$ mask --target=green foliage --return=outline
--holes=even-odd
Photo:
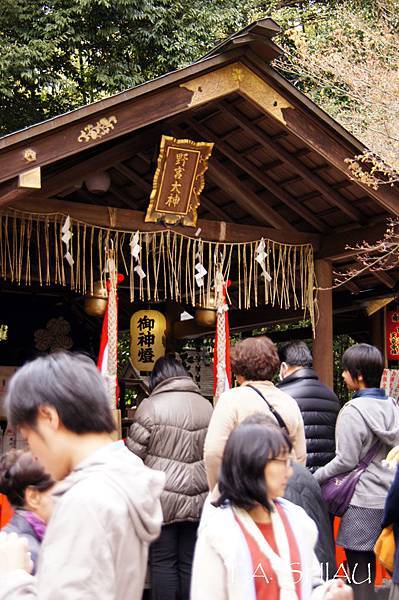
[[[344,353],[348,348],[356,343],[354,339],[348,335],[342,334],[334,337],[333,346],[333,353],[334,385],[334,390],[343,406],[350,398],[350,393],[343,380],[342,375],[342,357]]]
[[[10,132],[118,92],[195,61],[212,48],[216,43],[258,18],[271,15],[283,22],[295,20],[297,14],[305,14],[308,6],[321,5],[313,0],[294,2],[287,0],[146,0],[50,0],[44,3],[37,0],[2,0],[0,16],[0,135]]]
[[[130,354],[130,331],[124,331],[118,333],[118,377],[120,378],[123,373],[129,362]],[[137,391],[133,389],[125,389],[124,398],[124,405],[126,408],[130,408],[136,405]]]
[[[274,2],[226,0],[130,0],[51,0],[45,3],[35,0],[3,0],[0,15],[0,133],[6,133],[115,93],[192,62],[208,51],[216,42],[245,25],[255,17],[255,12],[267,10]]]

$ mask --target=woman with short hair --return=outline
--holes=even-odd
[[[194,558],[191,592],[191,600],[308,600],[312,599],[349,600],[352,596],[351,591],[340,581],[322,583],[320,567],[313,550],[317,539],[317,527],[301,508],[282,498],[289,478],[292,473],[290,453],[292,448],[290,440],[281,429],[260,424],[242,423],[231,433],[225,445],[218,485],[220,496],[214,503],[215,508],[209,506],[201,522]]]
[[[46,524],[50,517],[52,508],[51,491],[55,483],[51,476],[47,474],[41,464],[33,457],[31,453],[20,450],[11,450],[0,458],[0,493],[5,495],[15,512],[11,520],[2,530],[7,533],[13,532],[27,539],[28,547],[33,565],[33,574],[36,570],[36,565],[41,544],[46,528]]]
[[[231,367],[239,386],[223,393],[220,397],[212,415],[206,439],[204,457],[209,487],[212,491],[217,483],[224,447],[227,439],[232,430],[247,417],[255,413],[273,414],[276,423],[287,431],[293,446],[292,457],[301,464],[306,465],[306,445],[303,419],[297,403],[292,397],[277,388],[271,380],[276,373],[280,365],[276,345],[267,336],[260,336],[239,341],[231,349]]]
[[[188,600],[189,595],[192,561],[198,525],[207,492],[207,484],[203,458],[204,439],[212,412],[212,404],[202,396],[198,388],[179,361],[172,355],[157,360],[152,371],[149,384],[150,396],[140,403],[128,436],[127,444],[130,450],[142,458],[147,466],[162,471],[166,474],[166,484],[161,496],[161,501],[164,521],[159,539],[152,543],[150,550],[151,594],[152,600]]]
[[[339,414],[336,426],[336,455],[334,459],[316,471],[314,475],[320,484],[338,475],[353,471],[357,468],[361,459],[371,452],[371,460],[357,483],[348,508],[342,517],[337,542],[340,546],[344,547],[353,582],[355,600],[371,600],[374,596],[374,583],[376,572],[376,563],[373,548],[380,533],[384,506],[388,491],[393,478],[393,472],[381,464],[391,448],[399,444],[399,410],[395,400],[387,397],[380,384],[384,363],[381,353],[376,347],[363,343],[352,346],[344,353],[342,361],[343,378],[349,390],[354,392],[351,400],[344,405]]]

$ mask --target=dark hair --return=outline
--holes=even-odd
[[[247,422],[239,424],[231,433],[226,443],[223,455],[221,469],[218,482],[220,497],[214,504],[221,507],[227,500],[234,506],[248,510],[259,504],[270,512],[272,507],[268,498],[264,472],[266,464],[271,460],[278,457],[282,452],[291,452],[292,444],[286,435],[279,427],[256,423]]]
[[[188,373],[179,361],[172,355],[166,355],[168,356],[158,358],[155,363],[149,379],[149,391],[152,392],[155,388],[158,385],[165,380],[175,377],[188,377]]]
[[[305,342],[301,341],[293,341],[287,343],[283,345],[278,349],[278,353],[280,362],[284,362],[288,365],[292,366],[311,367],[313,366],[313,361],[311,352],[309,348]]]
[[[231,348],[231,367],[234,374],[242,376],[248,381],[270,380],[276,372],[279,365],[279,360],[276,347],[272,340],[265,336],[248,338],[238,342]]]
[[[51,476],[47,473],[39,462],[28,452],[13,449],[0,457],[0,493],[4,494],[13,507],[23,507],[25,504],[25,490],[29,487],[33,487],[42,492],[51,488],[55,483]]]
[[[266,413],[260,412],[254,413],[245,418],[239,425],[262,425],[268,427],[273,427],[279,429],[281,429],[276,421],[276,419],[270,411]]]
[[[84,355],[65,352],[59,352],[38,358],[19,369],[11,379],[7,389],[5,401],[9,423],[14,428],[24,425],[35,429],[39,407],[46,405],[56,409],[62,423],[66,429],[79,434],[94,432],[102,433],[106,432],[110,433],[115,430],[115,423],[111,410],[108,396],[103,378],[91,359]]]
[[[367,388],[379,388],[384,367],[384,361],[380,350],[374,346],[365,343],[361,343],[348,348],[343,355],[342,362],[343,371],[348,371],[353,380],[357,380],[361,374]]]

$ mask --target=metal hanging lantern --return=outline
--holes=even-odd
[[[89,192],[99,195],[106,193],[109,189],[111,185],[111,178],[108,172],[104,171],[98,171],[85,176],[85,184]]]
[[[84,302],[84,309],[87,315],[95,317],[103,317],[105,313],[107,305],[108,295],[107,291],[102,282],[99,281],[94,283],[93,288],[93,293],[89,292],[86,294]]]
[[[197,305],[195,312],[195,321],[198,325],[202,327],[213,328],[216,324],[217,310],[216,305],[216,301],[215,292],[211,291],[207,300],[201,305]]]

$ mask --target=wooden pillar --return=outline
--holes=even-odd
[[[371,336],[370,343],[379,348],[383,355],[386,357],[385,330],[385,307],[381,308],[381,309],[370,316],[370,332]]]
[[[332,289],[318,292],[318,310],[315,337],[313,344],[313,361],[314,367],[321,381],[331,388],[333,387],[333,318],[332,295]],[[315,261],[315,269],[318,287],[325,288],[331,288],[333,279],[332,276],[332,264],[328,261],[319,259]]]
[[[181,306],[177,302],[171,301],[166,301],[166,321],[167,325],[166,334],[166,353],[172,353],[176,351],[177,341],[174,332],[174,324],[179,321],[182,310]]]

